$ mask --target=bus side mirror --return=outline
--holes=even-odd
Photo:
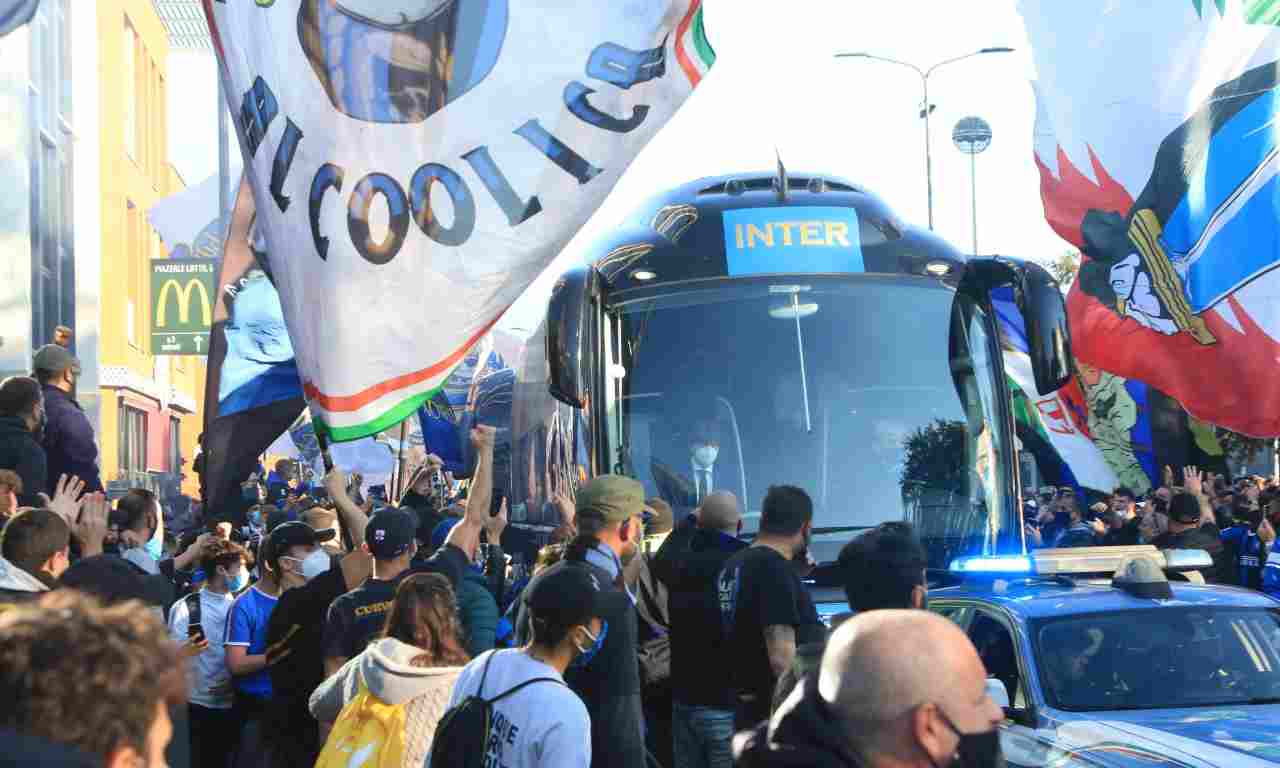
[[[549,367],[548,389],[550,394],[559,401],[576,408],[585,408],[587,403],[589,368],[584,358],[589,354],[589,323],[592,299],[599,293],[598,275],[592,267],[578,267],[565,273],[553,287],[546,315],[546,357]]]
[[[1044,395],[1054,392],[1070,380],[1073,370],[1072,349],[1065,301],[1057,282],[1044,268],[1028,260],[1019,264],[1018,278],[1015,282],[1015,298],[1024,321],[1029,354],[1038,393]]]

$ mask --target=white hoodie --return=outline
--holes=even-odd
[[[48,591],[48,587],[38,579],[0,556],[0,591],[11,592],[39,593]]]
[[[384,638],[369,645],[362,653],[351,659],[338,671],[316,688],[309,700],[310,712],[321,723],[333,723],[344,707],[357,697],[362,679],[370,693],[384,703],[405,706],[406,724],[404,766],[416,768],[423,766],[431,745],[436,725],[447,709],[453,687],[462,667],[420,667],[411,665],[411,660],[422,653],[421,649],[391,638]]]

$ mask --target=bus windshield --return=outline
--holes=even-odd
[[[757,528],[761,503],[769,486],[789,483],[808,491],[815,505],[813,555],[828,563],[855,531],[893,519],[915,523],[936,567],[958,555],[993,551],[1020,539],[1008,500],[1008,433],[996,403],[1001,368],[988,315],[971,297],[924,277],[864,275],[825,279],[809,275],[728,280],[662,289],[659,295],[626,301],[610,310],[607,423],[612,466],[640,480],[649,494],[671,503],[678,520],[692,511],[708,492],[727,491],[739,497],[746,533]]]

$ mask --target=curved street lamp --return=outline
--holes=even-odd
[[[908,62],[864,52],[840,53],[835,54],[835,58],[864,58],[907,67],[919,75],[922,83],[924,104],[921,114],[925,122],[925,148],[928,214],[928,227],[933,230],[933,200],[930,131],[929,117],[931,110],[928,94],[928,77],[942,66],[985,54],[1013,52],[1014,48],[1002,47],[987,47],[970,53],[940,61],[924,69]]]

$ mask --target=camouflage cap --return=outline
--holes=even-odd
[[[623,522],[634,516],[641,515],[644,508],[644,487],[637,481],[628,477],[610,474],[597,477],[578,490],[575,504],[578,517],[585,515],[600,517],[609,523]]]

